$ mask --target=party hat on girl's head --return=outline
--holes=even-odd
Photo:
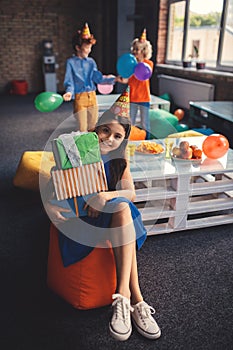
[[[119,116],[124,117],[130,118],[130,108],[129,89],[129,85],[126,90],[122,93],[114,103],[111,108],[111,110],[114,114]]]
[[[91,35],[88,24],[86,22],[85,24],[82,31],[82,39],[88,39],[92,36]]]
[[[139,40],[141,42],[145,42],[147,40],[146,33],[146,28],[144,28],[144,29]]]

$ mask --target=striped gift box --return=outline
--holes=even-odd
[[[105,172],[104,166],[102,161],[96,163],[88,164],[79,167],[62,170],[55,170],[51,171],[57,200],[62,200],[70,198],[84,196],[90,194],[108,190],[107,182]]]

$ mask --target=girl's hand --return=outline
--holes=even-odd
[[[127,84],[128,83],[128,79],[126,78],[120,77],[122,76],[117,76],[115,79],[115,81],[123,84]]]
[[[63,223],[67,221],[68,219],[69,218],[65,218],[62,214],[62,212],[69,212],[72,210],[66,209],[55,205],[49,204],[51,203],[46,203],[45,206],[45,208],[52,222],[55,224]]]
[[[116,76],[112,74],[109,74],[104,77],[108,78],[116,78]]]
[[[89,198],[84,206],[84,210],[86,210],[87,208],[89,218],[90,217],[98,217],[100,213],[103,209],[107,201],[106,196],[104,192],[101,192],[97,194],[97,195],[90,198]]]
[[[70,101],[72,97],[72,93],[70,92],[68,92],[64,94],[63,97],[64,101]]]

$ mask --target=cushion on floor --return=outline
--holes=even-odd
[[[203,136],[203,134],[199,132],[192,130],[186,130],[188,131],[179,132],[168,135],[167,137],[172,138],[190,137],[199,136]]]
[[[196,130],[194,131],[199,132],[203,134],[203,135],[207,135],[208,136],[214,133],[214,130],[210,128],[193,128],[193,130]]]
[[[38,151],[25,151],[22,155],[17,168],[16,173],[13,180],[13,184],[18,187],[35,191],[39,191],[39,181],[41,185],[46,185],[50,178],[50,172],[51,168],[55,165],[53,154],[52,152]]]
[[[130,137],[129,135],[129,140],[134,141],[141,140],[145,140],[146,136],[146,131],[135,126],[132,126],[131,128]]]
[[[59,248],[58,237],[58,231],[56,227],[51,224],[48,262],[47,279],[48,286],[57,294],[64,299],[74,307],[78,309],[90,309],[105,306],[111,304],[112,300],[112,294],[115,293],[116,287],[116,271],[113,250],[109,243],[109,248],[94,248],[90,254],[80,261],[66,267],[63,266],[62,260]]]
[[[151,137],[149,138],[155,138],[159,139],[164,138],[168,135],[177,131],[176,127],[179,123],[178,118],[174,115],[170,113],[165,110],[159,109],[150,109],[149,111],[150,125],[150,129]]]

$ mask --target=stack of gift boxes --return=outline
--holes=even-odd
[[[51,201],[53,204],[57,204],[65,208],[71,209],[71,214],[65,214],[69,217],[77,216],[83,216],[87,214],[83,208],[86,201],[89,197],[101,191],[105,191],[108,189],[104,166],[103,162],[101,158],[98,137],[95,132],[84,133],[78,132],[71,132],[73,133],[60,135],[58,138],[52,141],[52,146],[57,169],[51,171],[56,196],[56,200]]]

